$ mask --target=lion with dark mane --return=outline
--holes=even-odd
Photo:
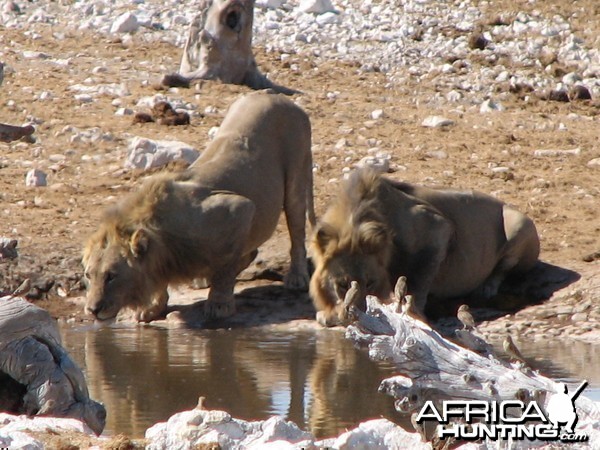
[[[253,261],[259,246],[269,238],[275,229],[282,209],[285,213],[291,241],[291,260],[290,269],[284,280],[286,288],[307,290],[309,281],[304,239],[306,216],[315,225],[312,191],[311,127],[307,114],[286,97],[270,93],[258,92],[242,97],[231,106],[216,136],[198,160],[184,173],[155,176],[107,212],[97,231],[88,241],[84,250],[83,261],[88,288],[86,310],[101,320],[114,318],[123,307],[136,308],[138,321],[150,321],[165,313],[168,299],[167,286],[195,278],[208,278],[211,288],[205,306],[206,316],[210,318],[227,317],[235,312],[233,291],[237,275]]]
[[[429,297],[437,300],[466,295],[476,291],[486,298],[493,296],[508,273],[524,273],[532,268],[539,256],[540,245],[535,225],[528,217],[497,199],[479,192],[433,189],[391,180],[380,176],[370,169],[363,169],[353,173],[318,224],[311,245],[316,268],[311,280],[310,292],[317,310],[317,321],[326,326],[339,324],[346,312],[343,301],[352,281],[357,281],[363,293],[357,298],[364,299],[367,294],[374,295],[384,300],[390,298],[391,288],[400,276],[407,276],[408,293],[412,295],[418,312],[423,313]],[[364,309],[364,303],[361,299],[358,307]]]

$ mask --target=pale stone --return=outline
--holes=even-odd
[[[453,120],[440,116],[427,116],[420,125],[431,128],[439,128],[451,126],[455,124]]]
[[[179,141],[153,140],[140,137],[136,137],[131,140],[125,165],[125,168],[137,168],[146,170],[152,168],[160,167],[172,161],[179,160],[183,160],[190,164],[194,162],[200,154],[200,152],[187,144]]]

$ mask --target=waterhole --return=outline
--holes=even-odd
[[[358,349],[340,332],[329,330],[284,333],[251,329],[213,330],[166,329],[141,327],[86,329],[67,327],[61,329],[66,349],[85,371],[91,397],[105,404],[108,414],[105,435],[124,433],[132,437],[143,437],[145,430],[156,422],[167,420],[173,413],[194,408],[200,396],[204,396],[206,408],[225,410],[235,417],[248,420],[260,420],[279,414],[320,438],[337,435],[368,419],[385,417],[412,431],[409,421],[394,410],[392,398],[377,392],[381,379],[397,374],[390,364],[371,362],[365,350]],[[586,378],[591,383],[583,394],[600,402],[600,347],[586,344],[545,341],[519,344],[533,367],[547,376],[576,385]]]

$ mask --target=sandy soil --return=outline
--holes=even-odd
[[[435,78],[428,83],[388,86],[383,73],[359,73],[355,62],[333,62],[318,65],[306,57],[293,55],[289,63],[281,63],[279,54],[256,49],[258,66],[276,82],[304,92],[295,99],[308,111],[313,125],[316,213],[323,213],[346,167],[351,167],[375,147],[392,155],[391,177],[417,183],[475,189],[494,194],[533,217],[542,239],[542,260],[564,267],[580,266],[582,257],[600,250],[599,167],[588,167],[587,162],[600,156],[599,132],[600,104],[597,99],[565,103],[541,100],[532,95],[527,102],[522,93],[505,93],[504,112],[480,114],[478,106],[461,111],[452,106],[437,107],[428,101],[438,89]],[[22,52],[7,53],[4,59],[16,72],[6,75],[0,94],[0,123],[22,124],[28,117],[38,118],[35,144],[16,142],[0,145],[0,236],[19,239],[19,259],[0,262],[0,291],[10,292],[26,278],[31,278],[34,286],[28,296],[56,316],[82,316],[81,302],[69,298],[82,296],[80,254],[85,239],[95,228],[103,209],[136,187],[145,174],[122,170],[129,136],[179,140],[204,148],[209,128],[219,125],[229,104],[249,88],[208,82],[167,94],[194,104],[201,113],[210,105],[218,111],[193,118],[189,126],[169,127],[156,124],[133,124],[131,117],[116,116],[111,97],[100,97],[95,103],[79,104],[68,87],[93,77],[93,84],[125,82],[132,95],[121,98],[122,106],[133,108],[140,97],[157,94],[153,86],[164,74],[177,66],[181,50],[167,44],[147,44],[137,35],[126,45],[117,39],[66,30],[66,40],[55,40],[49,27],[35,40],[16,30],[2,30],[0,41],[5,46],[44,52],[55,58],[67,55],[73,59],[67,67],[22,58]],[[286,258],[288,243],[283,220],[268,245],[264,264],[278,267]],[[98,126],[114,139],[95,143],[71,142],[72,132],[67,126],[84,130]],[[575,24],[584,34],[600,30],[598,6],[589,0],[590,15]],[[29,168],[39,168],[48,173],[48,187],[27,188],[23,179]],[[420,124],[429,115],[442,115],[455,121],[456,125],[445,129],[427,129]],[[534,150],[570,150],[580,148],[579,155],[533,157]],[[574,5],[556,0],[536,5],[550,14]],[[511,12],[511,2],[495,2],[488,16]],[[33,93],[51,92],[53,100],[35,101]],[[371,111],[383,108],[384,118],[372,121]],[[300,74],[288,70],[288,64],[300,64]],[[474,71],[486,64],[473,56]],[[495,166],[509,167],[509,173],[491,171]],[[92,73],[92,68],[105,65],[107,71]],[[519,9],[532,8],[530,3],[519,3]],[[499,94],[507,88],[498,85]]]

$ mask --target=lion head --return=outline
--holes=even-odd
[[[188,277],[188,272],[177,259],[178,255],[174,254],[171,234],[161,231],[159,223],[164,204],[176,204],[172,197],[175,175],[159,175],[146,182],[139,191],[129,195],[120,203],[107,210],[99,228],[88,240],[84,249],[82,261],[84,266],[87,289],[86,311],[94,315],[97,319],[104,320],[114,318],[122,308],[128,307],[140,309],[149,307],[154,299],[165,296],[170,272],[176,272]]]
[[[391,290],[388,272],[392,246],[392,235],[382,214],[377,207],[376,195],[379,188],[379,180],[376,174],[370,171],[357,171],[343,186],[340,194],[325,214],[317,226],[311,244],[311,248],[316,268],[311,280],[310,289],[311,296],[318,311],[324,311],[326,317],[339,313],[337,309],[343,301],[352,281],[356,281],[365,294],[374,295],[383,299],[387,298]],[[364,310],[365,304],[356,305]]]
[[[84,251],[83,262],[85,269],[85,279],[88,289],[85,310],[100,320],[107,320],[115,317],[122,308],[147,305],[158,288],[154,279],[148,276],[147,260],[150,243],[150,238],[148,232],[140,228],[131,233],[123,232],[105,225],[89,239]]]

